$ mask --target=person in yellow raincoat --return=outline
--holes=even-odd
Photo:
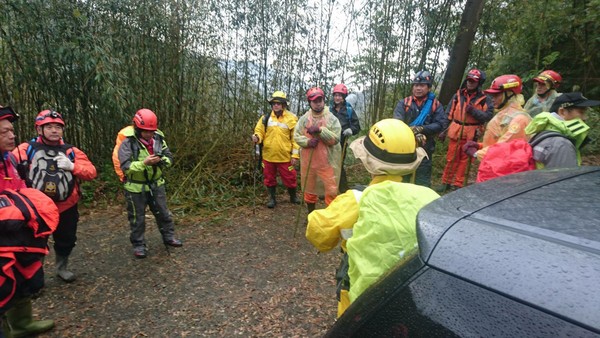
[[[535,85],[535,94],[525,103],[524,110],[528,112],[532,118],[543,112],[549,112],[556,98],[561,94],[556,91],[562,81],[562,76],[554,70],[545,70],[537,76],[533,78]]]
[[[297,182],[297,176],[295,168],[299,157],[298,146],[293,139],[294,128],[298,120],[296,116],[287,109],[289,104],[285,93],[281,91],[275,91],[268,101],[272,108],[271,112],[261,117],[255,126],[254,133],[251,138],[254,143],[263,145],[262,158],[262,163],[264,183],[269,193],[269,200],[267,204],[268,209],[276,207],[276,189],[277,183],[276,176],[278,171],[284,185],[287,187],[291,203],[299,204],[296,194]]]
[[[340,172],[341,156],[341,147],[339,143],[341,132],[341,126],[339,121],[329,110],[325,105],[325,96],[323,90],[317,87],[313,87],[307,91],[307,99],[311,108],[300,117],[294,132],[294,140],[301,148],[300,154],[301,168],[301,183],[304,197],[309,213],[314,210],[319,195],[325,195],[325,202],[328,206],[337,195]]]
[[[350,145],[355,157],[360,159],[366,169],[372,176],[371,184],[363,191],[352,189],[338,196],[326,209],[318,210],[308,215],[306,238],[321,252],[328,251],[336,247],[340,241],[344,257],[336,274],[338,303],[338,317],[342,315],[352,301],[387,271],[402,260],[416,253],[416,216],[420,208],[439,197],[434,191],[429,188],[408,183],[400,183],[404,175],[413,175],[426,155],[424,148],[416,147],[414,132],[403,122],[396,119],[384,119],[371,127],[367,136],[359,138]]]
[[[487,125],[483,138],[483,142],[469,141],[463,146],[463,151],[469,156],[482,160],[487,152],[488,147],[496,143],[505,142],[515,139],[522,139],[526,140],[525,128],[531,122],[531,117],[522,107],[524,100],[522,93],[522,81],[520,77],[516,75],[503,75],[494,79],[489,89],[483,91],[487,94],[491,95],[494,106],[495,115]]]

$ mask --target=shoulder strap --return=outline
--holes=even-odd
[[[406,114],[410,108],[410,107],[412,104],[412,95],[410,96],[405,98],[404,101],[404,108]]]
[[[265,128],[265,132],[266,131],[268,124],[269,119],[271,114],[270,112],[266,113],[265,113],[263,117],[262,122]]]
[[[533,147],[537,145],[544,140],[549,138],[556,137],[561,137],[566,139],[572,142],[568,137],[558,132],[554,131],[542,131],[534,136],[529,142],[529,144]]]

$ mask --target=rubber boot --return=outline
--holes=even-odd
[[[314,212],[315,208],[316,204],[314,203],[306,203],[308,212],[309,215],[313,210]]]
[[[300,202],[297,197],[296,194],[296,188],[288,188],[288,192],[290,196],[290,203],[295,204],[300,204]]]
[[[17,338],[37,334],[48,331],[54,327],[54,320],[48,320],[34,321],[32,314],[32,304],[30,298],[22,298],[14,301],[14,305],[6,313],[7,320],[10,326],[12,337]]]
[[[270,195],[267,205],[268,208],[274,208],[276,205],[276,187],[274,186],[272,187],[268,187],[269,197]]]
[[[10,327],[8,323],[7,319],[5,315],[2,315],[0,318],[1,325],[0,326],[0,337],[8,338],[12,338],[11,332],[10,331]]]
[[[64,281],[68,283],[73,282],[76,278],[75,274],[70,271],[67,270],[68,260],[68,256],[62,256],[57,254],[56,257],[56,274]]]

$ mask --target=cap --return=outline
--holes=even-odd
[[[557,97],[554,102],[551,108],[551,111],[556,112],[558,108],[581,107],[589,107],[600,106],[600,101],[596,100],[590,100],[583,96],[581,92],[574,92],[570,93],[564,93]]]

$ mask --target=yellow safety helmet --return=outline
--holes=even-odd
[[[269,99],[268,101],[271,105],[274,102],[279,102],[284,104],[289,105],[286,94],[282,91],[275,91]]]
[[[414,134],[408,125],[397,119],[385,119],[378,122],[371,127],[367,136],[359,138],[350,145],[350,147],[356,158],[360,159],[365,167],[371,174],[378,175],[404,175],[413,172],[419,165],[423,158],[427,156],[425,151],[421,148],[417,146]]]
[[[414,135],[410,127],[400,120],[396,119],[385,119],[378,122],[371,127],[365,141],[365,149],[375,157],[383,161],[391,163],[408,163],[413,162],[416,158],[415,149],[416,151],[416,143]]]

